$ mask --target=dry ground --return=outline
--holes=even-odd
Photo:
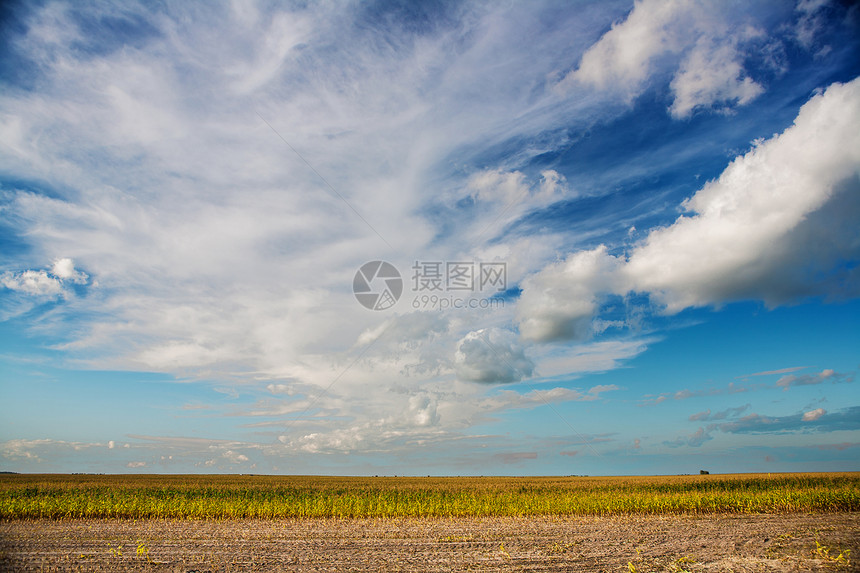
[[[168,571],[172,572],[261,571],[616,571],[857,571],[860,558],[860,513],[829,514],[679,516],[411,519],[177,521],[161,520],[33,520],[0,522],[0,571]],[[850,548],[851,565],[835,557]],[[816,550],[816,540],[827,549]]]

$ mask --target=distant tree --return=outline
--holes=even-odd
[[[700,475],[709,475],[709,471],[704,470],[700,470]]]

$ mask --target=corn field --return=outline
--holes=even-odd
[[[199,519],[280,518],[356,518],[508,516],[826,512],[847,512],[860,510],[860,473],[831,473],[823,474],[761,474],[636,477],[431,477],[425,478],[284,476],[106,475],[0,475],[0,519],[45,518],[184,518]]]

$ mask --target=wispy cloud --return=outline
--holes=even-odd
[[[790,367],[776,370],[764,371],[746,375],[740,376],[738,378],[743,378],[755,376],[767,376],[779,374],[785,374],[794,372],[805,369],[807,367]]]
[[[820,445],[812,446],[813,447],[820,450],[828,450],[843,451],[847,449],[856,447],[860,447],[860,443],[842,442],[844,443],[832,444],[824,444]]]
[[[643,405],[650,405],[659,404],[668,400],[683,400],[706,396],[713,396],[728,395],[747,392],[757,388],[766,387],[763,385],[755,386],[741,385],[731,382],[723,387],[715,387],[693,390],[685,389],[673,392],[662,393],[656,396],[650,394],[644,396]],[[703,413],[695,415],[702,415]]]
[[[689,421],[701,421],[722,420],[728,418],[733,418],[738,416],[751,407],[750,403],[745,405],[720,411],[721,412],[712,413],[710,409],[694,414],[689,417]]]
[[[706,429],[701,427],[694,433],[687,436],[681,436],[673,441],[665,441],[664,445],[671,447],[689,446],[690,447],[701,447],[704,443],[713,439],[709,432],[705,430]]]
[[[700,421],[729,420],[721,423],[712,423],[704,427],[700,427],[692,434],[679,437],[671,441],[663,441],[664,445],[674,448],[685,446],[696,448],[713,439],[716,432],[727,434],[780,434],[821,432],[821,433],[860,429],[860,408],[852,407],[831,414],[822,408],[817,408],[809,411],[786,416],[767,416],[754,413],[741,417],[741,413],[750,407],[746,405],[712,415],[707,411],[689,417],[690,421]]]
[[[728,433],[778,433],[802,431],[809,431],[828,432],[840,430],[855,430],[860,429],[860,407],[849,407],[838,412],[828,413],[824,410],[820,409],[788,416],[772,417],[755,414],[751,414],[736,421],[723,423],[716,426],[720,431]]]
[[[504,464],[518,464],[524,461],[537,459],[539,455],[535,452],[515,452],[511,453],[504,453],[496,454],[495,457]]]
[[[852,382],[854,378],[854,374],[845,374],[836,372],[831,369],[826,369],[817,374],[798,375],[788,374],[779,378],[775,385],[782,388],[785,391],[794,386],[815,385],[829,381],[835,383]]]

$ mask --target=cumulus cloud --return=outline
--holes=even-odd
[[[593,319],[603,294],[624,290],[618,268],[622,264],[620,260],[608,254],[608,250],[604,245],[593,250],[574,253],[564,261],[550,265],[521,283],[523,293],[516,307],[520,333],[524,339],[536,341],[567,340],[584,340],[590,337]]]
[[[67,301],[74,297],[73,285],[83,285],[88,283],[89,276],[85,273],[76,269],[71,258],[61,258],[54,261],[50,269],[15,271],[6,271],[0,275],[0,284],[14,295],[0,298],[0,319],[10,316],[19,315],[29,310],[35,305],[48,300],[62,300]]]
[[[414,425],[420,427],[437,425],[440,420],[437,410],[436,401],[428,393],[410,396],[406,414],[411,420]]]
[[[470,332],[458,342],[454,360],[455,371],[461,380],[473,382],[497,384],[517,382],[532,375],[535,365],[525,354],[523,347],[518,344],[516,334],[508,330],[496,328]]]
[[[9,289],[22,292],[27,294],[39,296],[54,296],[62,293],[62,284],[59,279],[50,275],[45,271],[38,271],[28,270],[17,273],[7,272],[2,277],[2,285]]]
[[[676,118],[688,117],[695,109],[733,107],[747,104],[764,91],[764,87],[751,78],[745,68],[746,46],[762,42],[763,31],[757,27],[754,6],[739,7],[735,4],[730,8],[723,3],[694,0],[642,0],[635,3],[625,20],[618,22],[585,52],[577,69],[565,78],[565,85],[577,82],[617,93],[629,101],[641,93],[657,67],[668,61],[673,70],[670,87],[675,99],[668,110]]]
[[[688,24],[695,20],[695,3],[690,1],[662,2],[652,1],[636,2],[624,21],[615,23],[583,56],[578,68],[568,77],[600,88],[605,89],[612,87],[622,90],[629,97],[635,96],[649,76],[651,60],[666,52],[678,52],[692,39],[694,31]]]
[[[605,246],[572,254],[563,262],[552,264],[523,282],[518,317],[523,338],[538,341],[581,339],[587,337],[602,297],[608,294],[646,293],[669,314],[694,306],[719,305],[732,301],[757,298],[773,306],[811,296],[844,297],[860,293],[860,277],[841,261],[860,260],[860,236],[853,222],[860,214],[860,135],[860,78],[846,84],[834,84],[805,103],[792,126],[734,160],[717,179],[709,182],[681,206],[688,212],[669,226],[654,230],[626,256],[611,254]]]
[[[764,88],[745,74],[742,65],[743,54],[734,46],[724,44],[716,47],[700,40],[683,61],[677,74],[669,85],[676,96],[669,110],[671,115],[677,118],[689,117],[696,108],[720,105],[745,105],[763,93]]]
[[[248,461],[249,459],[246,455],[232,450],[228,450],[222,453],[222,457],[230,463],[235,464],[240,464]]]
[[[804,413],[802,417],[802,421],[806,422],[815,421],[822,417],[823,415],[827,413],[825,409],[821,408],[817,408],[815,409]]]
[[[56,259],[52,266],[51,273],[59,279],[62,280],[78,284],[85,284],[89,278],[87,274],[75,269],[74,262],[68,258]]]
[[[37,440],[30,440],[17,439],[4,442],[0,446],[0,455],[7,460],[28,460],[41,461],[36,451],[39,448],[54,446],[58,443],[56,441],[47,439]]]
[[[760,298],[773,305],[806,294],[840,295],[834,282],[821,280],[841,258],[856,258],[860,253],[834,246],[831,226],[842,227],[846,219],[813,216],[831,201],[852,213],[856,200],[860,162],[860,135],[854,128],[860,121],[860,79],[847,84],[835,84],[803,105],[793,126],[733,161],[717,180],[709,183],[683,205],[691,214],[680,217],[673,225],[653,231],[632,253],[623,271],[635,290],[648,291],[671,311],[704,304],[715,304],[743,298]]]

